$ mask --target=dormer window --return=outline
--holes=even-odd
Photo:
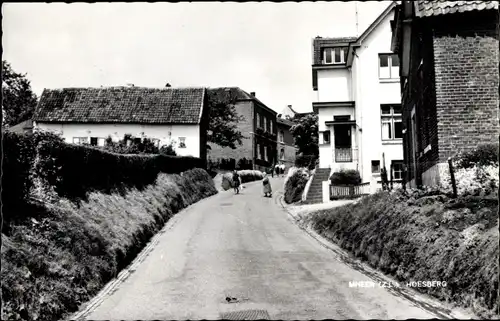
[[[328,48],[324,49],[323,53],[324,57],[323,58],[323,62],[326,64],[344,64],[346,60],[347,54],[347,47],[338,47],[334,48]]]

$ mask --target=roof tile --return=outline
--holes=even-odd
[[[483,10],[498,9],[498,1],[450,1],[436,0],[432,1],[424,0],[414,2],[416,14],[417,17],[425,17],[442,15],[449,14],[466,12],[476,10]]]
[[[133,87],[108,87],[106,88],[68,88],[47,90],[43,92],[36,110],[34,120],[40,122],[66,122],[89,123],[137,123],[160,124],[174,123],[185,124],[199,124],[199,118],[204,99],[205,88],[155,88]]]

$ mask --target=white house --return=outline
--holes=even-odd
[[[391,44],[391,21],[397,2],[392,2],[387,8],[359,37],[333,38],[315,37],[312,42],[313,50],[313,87],[315,99],[313,109],[319,119],[319,169],[330,169],[330,174],[341,169],[358,169],[363,183],[371,183],[369,193],[381,187],[380,169],[385,165],[390,179],[390,169],[393,164],[393,177],[396,182],[402,179],[403,153],[402,140],[401,105],[399,75],[399,62],[397,56],[388,51]]]
[[[34,128],[58,133],[69,143],[79,144],[84,143],[97,146],[103,146],[108,135],[115,141],[122,139],[126,133],[138,137],[146,137],[155,140],[158,146],[174,143],[174,147],[178,156],[192,156],[206,159],[206,131],[207,127],[206,102],[206,90],[202,88],[147,88],[133,87],[83,88],[44,89],[35,112],[34,121]]]

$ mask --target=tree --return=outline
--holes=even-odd
[[[295,146],[300,154],[305,155],[313,155],[317,157],[319,155],[318,138],[318,116],[315,114],[309,114],[294,120],[298,123],[291,127],[290,131],[294,138],[294,142]]]
[[[26,78],[26,74],[20,74],[15,72],[7,61],[2,60],[2,93],[3,99],[2,106],[2,110],[4,117],[2,125],[12,126],[32,118],[37,102],[37,97],[32,91],[30,81]]]
[[[235,106],[236,101],[236,97],[229,92],[224,90],[217,89],[215,90],[208,90],[209,125],[207,135],[207,141],[210,143],[216,144],[222,147],[229,147],[232,149],[236,149],[236,144],[242,145],[242,139],[246,138],[237,127],[238,123],[245,120],[245,118],[237,113]],[[210,145],[206,147],[210,150]]]

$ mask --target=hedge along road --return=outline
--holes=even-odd
[[[359,288],[349,287],[349,281],[370,281],[370,278],[341,262],[327,249],[289,220],[286,213],[277,200],[276,189],[282,189],[283,178],[272,178],[271,182],[275,191],[274,198],[263,198],[261,181],[247,184],[238,196],[229,190],[200,202],[179,213],[174,226],[159,236],[157,243],[141,264],[110,294],[104,296],[102,302],[84,316],[90,320],[115,319],[133,320],[138,319],[202,319],[237,318],[223,313],[239,311],[244,314],[251,315],[247,310],[264,310],[265,314],[252,314],[258,318],[285,319],[358,319],[377,318],[382,319],[433,318],[437,316],[401,297],[396,296],[383,288]],[[228,303],[225,297],[236,298],[235,302]]]

